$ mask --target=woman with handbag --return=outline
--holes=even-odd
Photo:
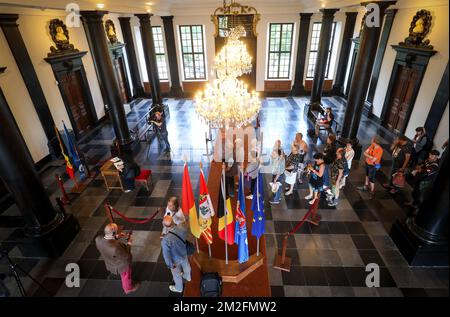
[[[402,135],[395,140],[391,147],[392,153],[392,165],[390,182],[387,184],[383,184],[383,187],[387,189],[392,194],[396,194],[400,188],[405,182],[405,173],[411,157],[412,150],[412,146],[406,136]]]
[[[286,160],[285,169],[285,178],[286,176],[285,182],[290,186],[286,188],[287,192],[286,191],[285,196],[290,196],[293,192],[294,186],[296,182],[298,166],[301,160],[301,156],[298,151],[296,146],[292,144],[291,148],[291,152],[287,158]]]
[[[295,139],[294,140],[293,145],[296,146],[301,158],[298,166],[297,177],[299,184],[303,184],[303,172],[305,167],[304,164],[304,159],[308,152],[308,145],[303,139],[303,134],[301,133],[296,133]]]

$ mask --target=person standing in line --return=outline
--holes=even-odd
[[[314,204],[315,200],[320,198],[320,194],[323,190],[323,177],[325,169],[324,159],[324,155],[321,153],[316,153],[313,157],[314,161],[314,165],[308,164],[307,170],[310,174],[309,185],[309,189],[310,193],[304,198],[308,200],[310,205]]]
[[[254,159],[249,162],[246,168],[245,172],[245,176],[251,179],[251,192],[247,197],[246,195],[246,199],[253,199],[253,195],[254,189],[256,185],[257,178],[259,171],[260,166],[260,162],[258,157],[258,153],[255,151],[251,151],[250,153],[251,155]]]
[[[175,224],[176,225],[183,223],[187,220],[186,219],[182,210],[180,207],[179,202],[177,197],[170,197],[168,200],[165,212],[164,211],[164,216],[170,216],[172,217]],[[161,238],[166,234],[168,233],[168,228],[164,226],[163,227],[161,235]]]
[[[336,139],[336,135],[330,133],[327,139],[323,152],[324,157],[325,169],[323,177],[323,181],[324,189],[328,195],[331,195],[330,184],[329,175],[330,177],[329,170],[329,165],[333,162],[335,161],[336,157],[337,143]]]
[[[229,158],[229,159],[225,166],[225,170],[226,184],[228,191],[230,197],[234,197],[235,189],[235,178],[239,173],[238,165],[234,159],[233,158]]]
[[[351,169],[353,159],[355,155],[355,151],[353,149],[351,141],[350,143],[349,141],[346,145],[344,152],[344,157],[346,161],[347,166],[346,167],[344,170],[344,176],[341,181],[340,188],[341,189],[343,189],[345,187],[346,181]]]
[[[412,150],[412,146],[406,136],[402,135],[395,140],[391,147],[392,153],[392,164],[390,176],[390,182],[387,184],[383,184],[384,188],[388,189],[391,194],[396,194],[399,190],[393,183],[394,175],[397,173],[405,173],[407,167],[410,161]]]
[[[432,148],[428,149],[427,146],[429,144],[427,135],[424,127],[418,127],[414,130],[416,131],[415,136],[414,136],[412,141],[413,145],[413,162],[416,164],[420,164],[425,160],[428,153],[431,149]]]
[[[121,276],[122,287],[126,295],[136,291],[139,287],[141,283],[133,283],[132,278],[132,269],[131,271],[132,256],[131,252],[132,238],[130,234],[126,235],[118,233],[118,226],[114,223],[110,223],[105,226],[104,231],[104,236],[97,236],[95,240],[95,244],[105,263],[106,268],[110,273]],[[126,242],[121,241],[126,237]]]
[[[334,162],[330,166],[330,177],[331,189],[332,195],[328,195],[328,204],[330,207],[337,206],[339,202],[340,186],[340,182],[344,175],[344,171],[346,162],[344,156],[344,148],[339,148],[336,153],[336,158]]]
[[[306,156],[308,152],[308,145],[303,139],[303,134],[301,133],[297,133],[294,140],[293,144],[297,147],[297,150],[301,157],[300,162],[298,167],[297,176],[299,184],[303,184],[303,172],[305,167],[304,164],[304,159]]]
[[[188,258],[186,247],[187,226],[186,222],[175,225],[172,216],[165,216],[163,219],[163,225],[167,228],[168,232],[161,240],[161,247],[164,260],[167,266],[171,271],[175,285],[169,285],[170,291],[177,293],[183,292],[183,279],[189,282],[191,281],[191,267]]]
[[[277,157],[276,158],[272,158],[271,167],[272,165],[272,183],[274,184],[279,183],[276,193],[275,192],[273,199],[269,202],[272,204],[279,204],[281,200],[281,196],[283,185],[284,180],[285,164],[285,159],[284,154],[281,149],[278,149]]]
[[[424,163],[417,165],[415,170],[411,173],[415,176],[415,182],[412,193],[412,200],[404,204],[405,206],[410,207],[417,209],[420,204],[422,203],[434,180],[439,170],[439,160],[440,152],[436,150],[431,150],[428,158]]]
[[[160,146],[163,143],[165,147],[165,152],[170,152],[171,149],[170,144],[168,138],[168,133],[165,118],[163,118],[161,112],[155,112],[155,120],[150,120],[150,123],[153,123],[156,127],[156,132]]]
[[[365,185],[357,188],[358,190],[363,191],[369,191],[371,200],[374,197],[375,185],[377,171],[381,168],[381,160],[383,153],[383,149],[381,146],[377,137],[373,137],[370,145],[364,153],[365,160],[366,166],[365,171],[366,175],[365,180]]]
[[[293,192],[294,187],[297,180],[297,175],[298,167],[300,163],[302,158],[298,151],[296,146],[292,144],[291,148],[291,152],[287,158],[286,160],[285,167],[285,174],[286,178],[285,182],[290,186],[286,188],[287,192],[286,191],[285,196],[290,196]]]

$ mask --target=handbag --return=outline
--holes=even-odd
[[[179,236],[175,233],[171,231],[168,232],[174,235],[184,243],[186,247],[186,250],[187,256],[190,256],[194,254],[195,252],[195,248],[193,244],[189,241],[188,240],[184,240]]]
[[[405,175],[403,172],[398,172],[392,175],[392,184],[397,187],[403,188],[404,187],[406,182]]]

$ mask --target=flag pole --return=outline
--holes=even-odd
[[[222,190],[222,194],[224,203],[224,208],[225,224],[224,228],[225,236],[225,256],[226,264],[228,264],[228,250],[227,223],[228,213],[226,199],[226,188],[225,169],[225,163],[222,163],[222,178],[223,182],[221,181]]]
[[[257,180],[256,184],[257,190],[257,195],[256,200],[257,198],[258,213],[260,213],[259,195],[259,170],[258,168]],[[257,241],[257,257],[259,257],[259,250],[260,236],[258,236]]]
[[[211,246],[208,242],[207,245],[208,243],[208,249],[209,257],[211,260]]]

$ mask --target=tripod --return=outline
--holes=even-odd
[[[4,257],[6,258],[9,264],[10,271],[16,282],[18,288],[22,297],[27,297],[27,294],[19,275],[17,271],[17,269],[21,272],[27,276],[42,289],[48,294],[52,297],[52,295],[46,288],[27,272],[18,264],[13,262],[9,255],[8,251],[4,249],[0,249],[0,260]]]

